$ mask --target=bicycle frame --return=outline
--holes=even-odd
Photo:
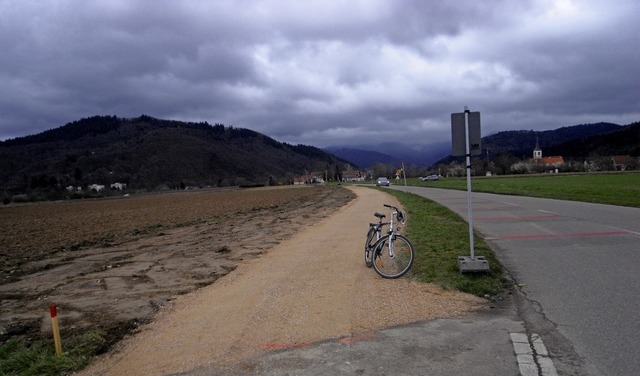
[[[395,232],[399,230],[401,228],[396,229],[394,226],[394,217],[398,216],[399,211],[397,208],[390,205],[384,204],[384,206],[390,208],[392,213],[391,216],[389,224],[389,229],[387,233],[390,235],[391,239],[394,239],[395,233]],[[394,248],[394,242],[390,242],[389,245],[389,253],[391,259],[395,258]],[[402,216],[402,214],[399,215]]]
[[[370,227],[374,229],[376,236],[376,241],[382,237],[382,230],[384,226],[389,225],[389,229],[386,233],[393,236],[395,232],[399,230],[399,226],[397,229],[395,228],[394,217],[398,217],[398,214],[400,214],[400,218],[405,218],[402,214],[396,207],[386,204],[383,205],[383,206],[391,209],[391,217],[389,222],[384,222],[381,220],[387,216],[377,212],[373,214],[378,218],[378,223],[369,223]],[[400,220],[399,221],[404,224],[404,221]],[[372,242],[373,245],[376,242]],[[393,250],[389,251],[393,252]],[[390,255],[393,257],[394,255]]]
[[[382,236],[382,230],[384,226],[389,224],[389,222],[383,222],[382,219],[386,217],[385,215],[377,212],[373,214],[379,219],[378,223],[370,223],[370,228],[374,228],[374,229],[376,236],[376,241],[380,239]]]

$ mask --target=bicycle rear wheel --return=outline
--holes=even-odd
[[[380,276],[391,279],[400,277],[407,273],[411,267],[415,256],[414,250],[412,245],[406,237],[397,234],[392,236],[390,235],[385,236],[376,242],[373,247],[373,267]]]
[[[364,252],[365,265],[368,267],[372,267],[372,248],[377,239],[375,235],[376,233],[375,228],[370,226],[367,236],[364,249],[365,253]]]

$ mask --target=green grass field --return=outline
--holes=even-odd
[[[472,177],[472,191],[503,194],[539,197],[636,207],[640,207],[640,172],[627,172],[623,173],[560,174],[552,175],[530,175],[503,177]],[[422,182],[417,179],[408,179],[407,184],[452,189],[467,190],[466,178],[446,178],[435,182]]]

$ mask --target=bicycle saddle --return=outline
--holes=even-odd
[[[373,215],[376,217],[380,219],[382,219],[386,217],[386,216],[387,215],[383,214],[377,212]]]

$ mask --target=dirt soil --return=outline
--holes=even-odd
[[[144,323],[148,322],[160,308],[171,304],[178,296],[211,284],[237,267],[238,263],[256,257],[306,227],[311,226],[353,199],[355,195],[347,189],[303,186],[270,188],[200,191],[145,195],[107,199],[41,203],[0,207],[0,343],[14,336],[33,338],[43,335],[50,337],[49,305],[57,305],[63,335],[101,328],[108,332],[110,343],[114,343]]]
[[[362,187],[350,187],[359,196],[354,200],[345,200],[336,211],[330,209],[325,217],[323,206],[317,206],[308,226],[302,226],[287,240],[272,247],[258,258],[242,260],[236,269],[213,284],[173,300],[167,300],[152,322],[142,326],[136,334],[127,338],[82,372],[87,375],[161,375],[185,373],[203,368],[251,373],[253,358],[266,352],[311,344],[332,339],[345,343],[374,335],[377,329],[443,317],[459,316],[486,307],[485,301],[476,297],[403,278],[395,280],[382,279],[371,269],[365,267],[362,250],[366,225],[373,219],[372,212],[384,210],[383,203],[399,205],[392,196],[380,191]],[[182,251],[204,246],[217,237],[215,229],[205,227],[185,233],[180,229],[159,238],[155,246],[143,248],[136,260],[155,248],[170,248],[189,243]],[[145,278],[133,279],[137,284],[127,285],[132,278],[153,266],[142,262],[138,268],[118,266],[123,272],[115,276],[95,276],[85,283],[101,284],[100,280],[108,278],[104,295],[113,283],[124,293],[145,285]],[[199,270],[205,258],[196,262],[180,257],[171,257],[169,252],[163,268],[170,271],[174,264],[187,263],[190,269]],[[249,233],[257,239],[273,239],[272,233],[254,236],[265,228],[253,223],[248,226]],[[120,306],[115,314],[132,313],[144,307]],[[155,283],[162,280],[163,273],[157,272],[148,277]],[[203,237],[203,242],[193,244],[194,238]],[[128,244],[129,253],[139,248]],[[152,293],[154,289],[147,289],[144,294]],[[295,222],[296,216],[286,215]],[[213,268],[211,261],[206,268]]]

